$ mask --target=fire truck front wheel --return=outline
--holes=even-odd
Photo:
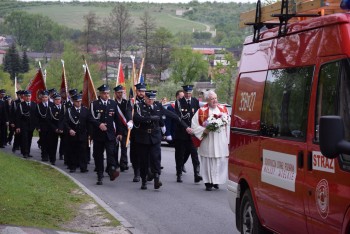
[[[261,224],[258,218],[250,190],[248,188],[244,193],[244,194],[241,200],[240,217],[241,215],[240,219],[241,225],[240,224],[242,234],[257,234],[268,233],[264,227]]]

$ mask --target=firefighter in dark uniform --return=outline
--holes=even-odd
[[[57,90],[54,88],[50,88],[52,89],[48,89],[49,95],[49,102],[52,103],[53,103],[53,99],[54,101],[53,96],[53,95],[57,93]]]
[[[177,153],[176,158],[177,182],[182,182],[181,176],[184,163],[185,163],[191,154],[194,174],[194,182],[197,183],[203,179],[200,175],[200,164],[198,156],[197,149],[193,144],[191,138],[191,132],[186,130],[183,128],[177,128],[175,134],[175,145]],[[183,87],[184,93],[184,97],[175,103],[175,110],[179,117],[184,121],[191,127],[192,118],[199,108],[200,108],[198,99],[192,97],[193,85],[185,85],[181,87]]]
[[[67,163],[70,174],[75,172],[78,167],[82,173],[88,172],[87,168],[86,153],[86,143],[88,140],[88,124],[95,122],[87,108],[81,105],[82,97],[79,93],[75,95],[70,98],[73,100],[73,106],[68,108],[67,109],[64,118],[63,124],[64,128],[64,132],[67,146],[65,154],[67,157]]]
[[[24,158],[32,157],[30,154],[30,152],[32,140],[34,130],[38,127],[37,110],[37,105],[33,102],[31,100],[31,90],[27,90],[23,92],[24,96],[24,101],[19,104],[17,109],[16,116],[16,120],[15,124],[16,128],[16,133],[21,133],[21,142],[20,147]]]
[[[139,157],[136,150],[138,147],[138,143],[134,141],[135,135],[139,134],[138,133],[138,129],[134,128],[133,128],[131,132],[130,139],[130,159],[134,171],[134,175],[133,182],[139,182],[140,180],[140,166]],[[135,85],[136,89],[136,94],[135,103],[134,107],[136,104],[140,104],[144,103],[144,98],[147,84],[143,83],[139,83]]]
[[[161,168],[161,146],[162,133],[166,131],[163,118],[163,115],[176,120],[183,128],[187,129],[188,125],[179,118],[176,114],[165,109],[160,102],[155,101],[156,95],[156,91],[145,91],[145,101],[134,105],[134,127],[137,131],[134,140],[137,144],[137,154],[139,157],[140,167],[140,171],[142,182],[141,189],[147,189],[147,178],[150,168],[154,182],[154,188],[159,189],[162,184],[160,180]]]
[[[63,124],[62,124],[64,117],[64,109],[61,103],[61,98],[60,94],[55,93],[52,97],[53,103],[49,108],[49,112],[47,117],[48,119],[49,128],[48,139],[48,149],[49,159],[52,165],[55,165],[56,159],[56,155],[58,143],[58,139],[63,133]]]
[[[4,145],[11,145],[11,142],[13,137],[14,131],[11,131],[9,124],[9,119],[11,115],[11,108],[12,100],[11,96],[7,95],[5,95],[3,99],[5,103],[6,114],[8,118],[6,123],[5,126],[5,132],[4,141]],[[10,139],[10,142],[9,140]]]
[[[95,161],[96,170],[97,174],[97,185],[102,185],[102,181],[104,169],[104,152],[106,149],[107,163],[106,170],[112,182],[115,178],[119,176],[119,166],[115,156],[116,148],[116,140],[121,140],[122,138],[120,127],[121,124],[118,116],[117,105],[114,100],[109,99],[109,94],[110,90],[108,85],[103,85],[98,88],[99,92],[99,99],[94,101],[90,105],[90,113],[95,121],[93,124],[92,136],[93,142],[93,154]]]
[[[17,99],[12,102],[11,107],[10,127],[14,132],[14,140],[12,146],[12,152],[15,153],[15,151],[20,149],[21,139],[21,135],[20,133],[16,133],[16,128],[15,124],[16,118],[16,113],[19,105],[23,100],[23,96],[24,90],[19,90],[15,93],[17,94]]]
[[[130,101],[127,101],[127,100],[123,98],[124,91],[124,87],[122,85],[118,85],[118,86],[114,88],[115,94],[115,99],[116,103],[118,106],[118,111],[119,117],[121,121],[121,125],[122,139],[120,143],[116,145],[116,157],[118,157],[119,146],[120,144],[121,154],[119,164],[120,165],[120,169],[122,172],[129,169],[128,165],[128,161],[127,150],[126,141],[128,130],[133,128],[133,125],[131,113],[132,109]]]
[[[48,147],[48,143],[49,125],[48,120],[49,106],[53,105],[49,101],[49,93],[46,89],[41,92],[41,102],[37,104],[37,116],[39,124],[38,130],[39,132],[39,137],[41,152],[41,160],[45,162],[49,161]]]
[[[1,116],[2,117],[0,120],[0,148],[4,148],[6,144],[7,138],[7,132],[8,116],[7,105],[4,99],[4,98],[6,94],[6,90],[2,89],[0,91],[0,100]]]
[[[69,164],[67,162],[69,161],[68,157],[65,152],[67,147],[66,140],[67,134],[63,134],[61,137],[59,153],[59,158],[61,161],[64,157],[64,164],[67,165]],[[78,93],[77,89],[71,89],[68,91],[70,98],[71,99],[68,99],[62,103],[62,104],[64,108],[64,114],[66,114],[67,109],[73,107],[73,101],[72,97],[76,95]]]

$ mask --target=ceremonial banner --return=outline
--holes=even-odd
[[[63,90],[66,94],[66,101],[68,98],[68,89],[66,77],[65,73],[64,60],[61,60],[62,64],[62,72],[61,81],[60,92],[63,92]]]
[[[82,105],[88,108],[89,108],[90,103],[95,100],[97,100],[97,95],[95,89],[87,64],[85,64],[85,71],[83,87],[82,96]]]
[[[40,68],[39,68],[35,76],[29,83],[27,86],[26,90],[30,90],[32,93],[31,100],[35,102],[39,102],[39,95],[42,90],[46,90],[46,86],[44,80],[43,74]]]

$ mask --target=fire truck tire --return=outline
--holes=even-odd
[[[258,218],[250,190],[248,188],[244,193],[244,194],[241,200],[240,217],[240,218],[241,226],[240,224],[242,234],[256,234],[269,233],[261,224]]]

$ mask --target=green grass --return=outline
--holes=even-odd
[[[50,18],[54,21],[60,24],[74,29],[78,29],[82,30],[84,26],[83,16],[87,14],[91,11],[95,13],[98,17],[103,18],[108,17],[113,7],[96,7],[92,6],[72,5],[67,4],[63,5],[56,4],[54,5],[44,5],[32,7],[27,7],[22,9],[29,13],[41,14]],[[180,18],[176,18],[172,17],[174,10],[167,10],[159,11],[155,9],[149,9],[151,14],[156,20],[156,25],[159,27],[164,27],[168,29],[173,33],[180,32],[192,32],[193,28],[196,30],[205,30],[205,26],[199,23],[192,21],[186,21]],[[135,28],[140,22],[139,17],[144,14],[144,10],[136,9],[129,11],[134,21]]]
[[[77,207],[91,200],[92,199],[83,192],[76,193],[72,191],[82,190],[68,178],[60,173],[52,167],[28,160],[23,160],[10,154],[0,152],[0,224],[6,224],[24,226],[29,226],[55,229],[60,228],[60,224],[67,222],[73,219],[76,215]],[[119,223],[112,221],[111,225],[119,225]]]

